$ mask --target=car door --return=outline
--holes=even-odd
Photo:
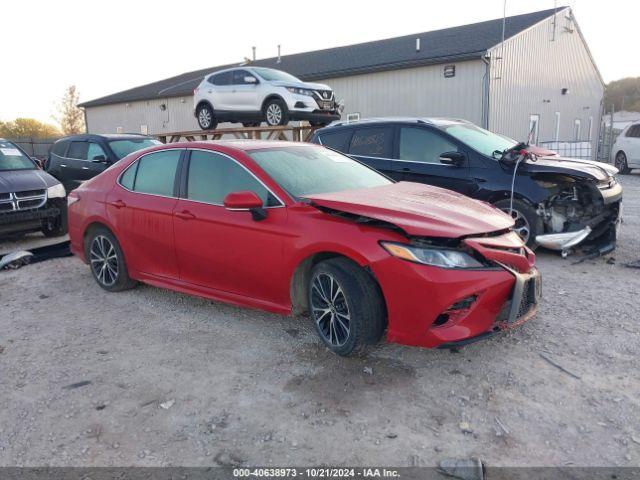
[[[78,178],[83,181],[90,179],[102,172],[108,167],[108,158],[107,154],[100,144],[89,140],[85,164],[81,166],[81,171]]]
[[[65,161],[60,164],[61,169],[64,177],[63,183],[67,189],[74,189],[82,183],[85,174],[83,169],[87,169],[87,156],[89,143],[86,141],[72,141],[67,151]]]
[[[388,126],[371,126],[355,128],[348,144],[348,155],[393,178],[398,179],[392,165],[392,155],[394,148],[394,126],[390,125]]]
[[[192,284],[225,292],[282,304],[288,300],[278,297],[283,293],[276,287],[281,284],[283,249],[282,227],[287,218],[287,211],[283,204],[255,177],[237,161],[229,156],[212,151],[195,149],[190,151],[183,182],[184,191],[174,210],[176,249],[181,279]],[[223,201],[228,193],[247,190],[254,191],[263,199],[268,217],[259,221],[254,220],[250,211],[234,211],[224,208]]]
[[[174,279],[178,279],[179,275],[175,251],[173,216],[174,209],[178,201],[176,177],[183,149],[171,149],[152,152],[144,155],[126,169],[113,189],[107,194],[106,201],[107,215],[114,226],[124,250],[129,269],[153,276]]]
[[[258,99],[258,80],[256,77],[246,70],[234,70],[232,73],[232,89],[231,94],[233,97],[233,109],[245,112],[260,110],[260,105]],[[255,82],[246,81],[248,78],[253,78]]]
[[[469,174],[469,162],[467,156],[461,165],[445,164],[440,161],[441,154],[451,152],[459,152],[464,153],[458,145],[436,130],[426,126],[400,126],[398,133],[398,146],[394,162],[394,169],[402,180],[432,185],[457,191],[466,194],[470,193],[474,188],[475,184]]]
[[[628,130],[627,137],[625,143],[627,147],[628,153],[628,164],[638,167],[640,166],[640,124],[634,125]]]
[[[207,91],[214,109],[218,111],[228,111],[233,109],[233,99],[232,92],[233,88],[232,81],[232,71],[227,71],[212,75],[208,79]]]
[[[64,182],[66,171],[66,154],[70,141],[65,139],[66,140],[60,140],[54,144],[49,154],[48,159],[45,165],[45,170],[56,178],[62,182]]]

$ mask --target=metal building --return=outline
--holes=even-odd
[[[366,43],[253,61],[253,65],[281,69],[307,81],[317,81],[329,84],[345,104],[344,118],[363,118],[377,116],[441,116],[463,118],[518,140],[525,140],[531,134],[535,143],[580,141],[594,147],[598,136],[604,84],[570,8],[563,7],[473,24]],[[192,92],[204,75],[234,65],[226,65],[187,73],[83,103],[89,133],[126,132],[158,133],[199,129],[193,113]]]

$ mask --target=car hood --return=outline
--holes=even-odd
[[[410,235],[419,236],[455,238],[499,231],[511,228],[514,223],[510,216],[484,202],[478,201],[449,190],[421,184],[406,182],[369,188],[306,196],[315,206],[374,219],[395,225]]]
[[[605,163],[588,160],[581,160],[555,156],[548,156],[546,157],[537,157],[536,162],[528,161],[518,168],[533,173],[557,173],[599,181],[606,180],[619,172],[614,166]]]
[[[327,90],[333,90],[329,86],[325,84],[315,83],[302,82],[280,81],[274,81],[270,83],[277,86],[288,87],[292,87],[308,89]]]
[[[37,168],[32,170],[22,170],[0,171],[0,193],[20,192],[21,191],[45,189],[59,183],[57,180],[47,173]]]

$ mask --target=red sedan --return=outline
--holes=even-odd
[[[231,141],[227,142],[194,142],[165,145],[134,153],[69,194],[69,229],[73,252],[89,264],[98,285],[111,292],[132,288],[139,281],[172,290],[284,314],[310,313],[321,340],[336,354],[347,355],[379,341],[385,332],[389,341],[427,347],[458,347],[523,322],[534,315],[541,288],[533,254],[512,230],[514,220],[494,207],[447,190],[420,184],[393,181],[352,159],[321,146],[287,142]]]

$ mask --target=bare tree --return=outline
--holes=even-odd
[[[66,90],[58,107],[59,115],[56,119],[60,125],[62,132],[67,135],[77,134],[85,132],[84,112],[77,106],[79,98],[79,95],[75,85],[70,85]]]

